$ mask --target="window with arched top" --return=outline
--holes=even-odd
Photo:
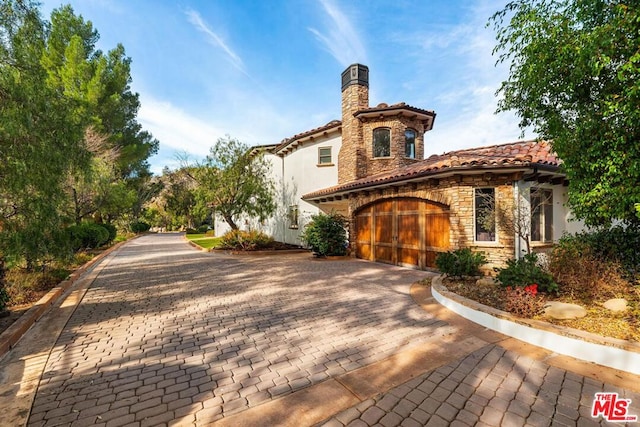
[[[416,159],[416,136],[417,134],[415,130],[411,129],[405,129],[405,157],[407,158]]]
[[[390,149],[391,145],[391,130],[388,128],[378,128],[373,130],[373,157],[390,157],[391,155]]]

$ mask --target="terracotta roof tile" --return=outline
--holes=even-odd
[[[289,138],[283,139],[279,145],[275,149],[275,153],[285,148],[297,140],[301,139],[305,137],[329,130],[335,128],[340,127],[343,123],[339,120],[333,120],[328,123],[324,125],[295,135]]]
[[[561,160],[555,155],[548,141],[522,141],[512,143],[453,151],[439,155],[433,155],[426,159],[411,165],[339,185],[320,190],[304,195],[302,199],[308,199],[354,189],[366,188],[371,186],[429,176],[452,170],[462,170],[484,169],[496,167],[525,167],[539,165],[556,168],[561,164]]]

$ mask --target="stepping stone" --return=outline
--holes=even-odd
[[[586,316],[587,312],[585,308],[581,306],[576,304],[564,303],[555,301],[551,301],[546,304],[544,314],[549,317],[556,319],[565,320],[572,319],[581,318]]]
[[[616,298],[618,299],[611,299],[607,301],[604,303],[604,307],[614,312],[622,312],[627,310],[627,303],[626,299],[620,298]]]

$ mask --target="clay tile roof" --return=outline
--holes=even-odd
[[[363,178],[347,183],[320,190],[304,195],[302,199],[309,199],[349,190],[362,189],[373,186],[431,176],[450,171],[483,170],[506,167],[528,167],[541,166],[556,170],[560,167],[561,161],[554,153],[548,141],[522,141],[512,143],[453,151],[439,155],[432,155],[426,159],[398,169]]]
[[[331,129],[340,127],[342,124],[340,120],[333,120],[328,123],[324,125],[295,135],[289,138],[283,139],[280,144],[276,147],[275,152],[277,152],[285,148],[297,140],[319,133],[326,131]]]
[[[432,110],[427,110],[416,107],[409,105],[404,102],[400,102],[395,104],[389,105],[385,103],[380,103],[375,107],[371,107],[360,110],[355,113],[355,117],[361,115],[368,113],[374,113],[394,112],[398,110],[404,110],[428,116],[435,117],[436,113]]]

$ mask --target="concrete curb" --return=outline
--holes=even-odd
[[[53,288],[39,300],[18,319],[0,334],[0,360],[15,346],[24,335],[47,311],[58,299],[62,295],[88,270],[109,254],[117,249],[128,241],[115,244],[72,272],[67,279],[61,282],[57,286]]]
[[[473,322],[503,334],[556,353],[634,374],[640,376],[640,345],[628,341],[604,337],[594,334],[541,321],[519,318],[507,313],[478,303],[448,291],[442,284],[442,276],[433,279],[431,289],[433,297],[439,303],[457,314]]]

